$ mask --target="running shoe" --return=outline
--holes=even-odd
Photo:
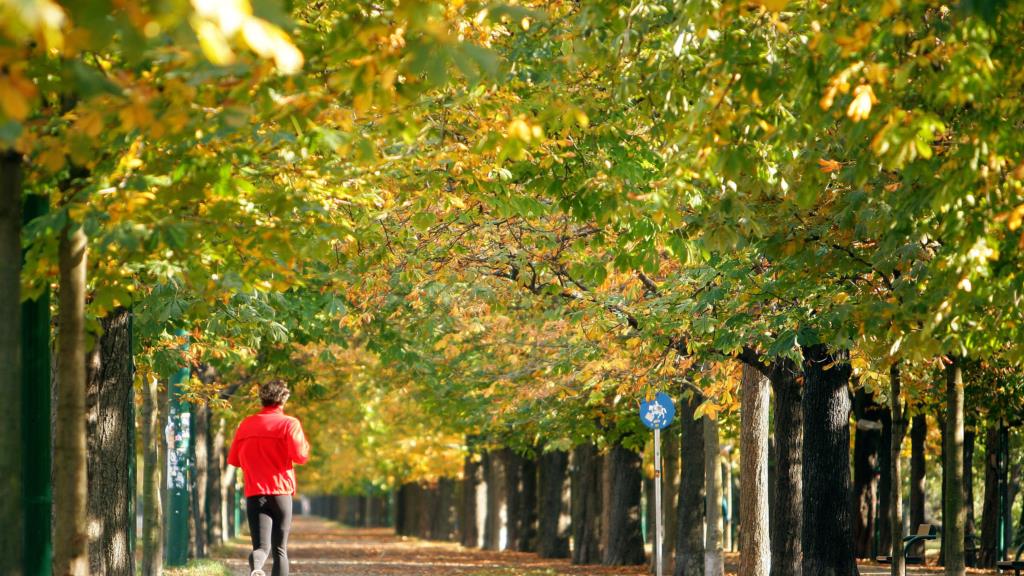
[[[265,572],[260,569],[256,569],[251,572],[250,576],[266,576]]]

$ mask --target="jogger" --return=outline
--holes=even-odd
[[[259,413],[249,416],[239,426],[228,454],[228,464],[242,468],[247,501],[247,513],[253,548],[249,556],[250,576],[265,576],[263,568],[269,557],[273,559],[273,576],[289,576],[287,544],[292,518],[292,497],[297,489],[293,466],[308,461],[310,448],[297,418],[285,415],[283,409],[291,393],[282,381],[272,381],[260,386],[260,398],[263,408]]]
[[[273,562],[272,576],[289,576],[289,565],[287,553],[287,545],[292,519],[292,495],[261,495],[246,498],[246,507],[253,549],[249,557],[250,571],[262,570],[266,561],[272,554]]]

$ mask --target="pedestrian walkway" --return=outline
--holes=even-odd
[[[440,576],[451,575],[474,576],[648,576],[647,567],[631,567],[573,566],[566,560],[547,560],[530,553],[496,552],[464,548],[454,543],[430,542],[396,536],[390,528],[347,528],[321,518],[300,516],[295,518],[289,547],[292,576]],[[247,576],[247,547],[239,543],[233,543],[223,550],[221,559],[231,570],[233,575]],[[860,576],[881,576],[889,574],[889,566],[860,565]],[[910,568],[907,575],[918,576],[941,574],[941,568]],[[734,574],[736,557],[732,553],[728,556],[729,574]]]
[[[290,542],[291,576],[333,575],[338,576],[437,576],[450,575],[481,576],[582,576],[586,575],[629,576],[647,575],[646,567],[613,568],[596,566],[572,566],[567,560],[547,560],[528,553],[482,551],[464,548],[454,543],[428,542],[395,536],[391,529],[350,529],[322,519],[311,517],[295,517]],[[222,559],[234,575],[247,576],[247,547],[233,543],[224,550]],[[264,567],[270,575],[270,563]]]

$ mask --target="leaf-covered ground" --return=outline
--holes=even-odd
[[[452,575],[475,576],[639,576],[648,574],[648,567],[630,567],[574,566],[567,561],[541,559],[534,554],[510,552],[492,552],[465,548],[453,543],[430,542],[396,536],[390,529],[351,529],[319,518],[296,517],[289,547],[292,576],[336,575],[341,576],[431,576]],[[219,551],[218,555],[233,576],[248,576],[246,560],[249,549],[245,541],[236,541]],[[888,573],[888,567],[860,565],[861,576],[880,576]],[[914,575],[941,574],[940,568],[921,569],[916,568],[907,572]],[[736,574],[738,556],[730,553],[727,557],[730,576]],[[270,573],[270,564],[264,567]]]
[[[318,518],[296,517],[289,547],[292,575],[382,576],[387,575],[415,576],[466,575],[477,576],[638,575],[647,574],[645,567],[627,568],[611,568],[592,566],[573,566],[567,561],[541,559],[533,553],[493,552],[467,549],[453,543],[430,542],[395,536],[390,529],[351,529]],[[220,552],[233,575],[247,575],[245,560],[249,549],[241,543],[234,543]]]

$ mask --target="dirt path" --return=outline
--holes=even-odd
[[[430,542],[396,536],[390,529],[355,529],[342,527],[336,523],[313,517],[295,517],[289,548],[292,576],[334,575],[339,576],[436,576],[453,575],[478,576],[647,576],[647,567],[616,568],[597,566],[573,566],[566,560],[545,560],[531,553],[495,552],[464,548],[454,543]],[[220,559],[238,576],[248,576],[246,561],[249,547],[236,543],[225,548]],[[888,567],[861,565],[861,576],[880,576],[889,574]],[[912,575],[941,574],[941,568],[922,569],[915,567],[907,572]],[[735,554],[727,554],[728,574],[735,574],[738,559]],[[270,563],[265,567],[270,575]],[[974,574],[984,573],[980,571],[969,571]]]
[[[395,536],[390,529],[350,529],[318,518],[296,517],[289,545],[292,576],[330,575],[345,576],[370,576],[391,575],[414,576],[466,575],[479,576],[504,576],[609,575],[636,576],[648,574],[645,568],[610,568],[594,566],[573,566],[566,561],[540,559],[534,553],[494,552],[467,549],[453,543],[427,542]],[[225,549],[223,559],[235,575],[247,575],[247,547],[235,544]],[[265,568],[270,575],[270,563]]]

